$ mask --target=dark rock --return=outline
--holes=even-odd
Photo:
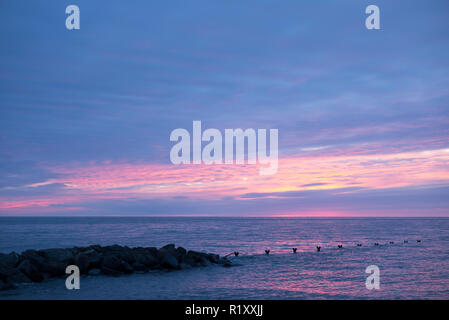
[[[119,270],[120,271],[126,274],[129,274],[134,272],[134,270],[130,264],[129,264],[125,261],[121,261],[121,264]]]
[[[92,245],[90,246],[89,247],[89,248],[97,252],[101,252],[100,253],[102,252],[102,247],[99,245]]]
[[[80,247],[76,246],[72,248],[71,249],[72,256],[76,256],[77,254],[87,250],[89,250],[85,247]]]
[[[200,265],[206,267],[204,266],[208,266],[212,264],[206,257],[202,257],[200,263]]]
[[[175,251],[175,244],[168,244],[164,246],[160,249],[162,250],[162,249],[170,251]]]
[[[79,269],[81,274],[85,274],[87,273],[89,269],[90,263],[88,255],[87,255],[83,253],[79,253],[75,256],[75,260],[74,262],[76,266],[78,266]]]
[[[88,270],[89,270],[93,268],[100,268],[103,258],[102,254],[94,250],[90,250],[83,253],[83,254],[87,256],[89,264],[88,265]]]
[[[186,249],[182,247],[178,247],[176,250],[176,258],[177,258],[179,263],[181,263],[183,261],[187,254],[187,250]]]
[[[136,260],[134,256],[131,251],[127,252],[126,252],[120,255],[121,259],[122,259],[128,263],[131,264],[135,262]]]
[[[102,263],[102,267],[105,267],[110,269],[119,270],[119,269],[121,265],[121,259],[114,255],[108,254],[110,255],[105,256]]]
[[[82,251],[82,253],[86,255],[99,254],[96,250],[93,249],[88,247],[86,250]]]
[[[105,267],[107,269],[106,273],[110,270],[114,270],[120,273],[132,273],[134,270],[131,266],[130,264],[116,256],[112,255],[109,255],[104,258],[102,266],[102,272]]]
[[[41,253],[45,259],[45,260],[57,262],[72,263],[74,260],[73,253],[72,249],[61,249],[57,248],[55,249],[50,249],[40,250],[39,253]]]
[[[5,275],[7,282],[16,283],[27,283],[32,282],[25,274],[16,268],[14,269],[10,269]]]
[[[136,262],[133,265],[132,263],[132,267],[135,271],[142,272],[148,272],[149,268],[146,265]]]
[[[152,248],[144,248],[140,247],[138,248],[134,248],[133,250],[133,254],[136,260],[136,263],[142,264],[146,266],[151,269],[154,269],[158,264],[159,266],[159,261],[157,257],[157,248],[156,250],[152,250]]]
[[[188,251],[186,256],[183,258],[182,262],[188,264],[192,266],[206,266],[211,264],[212,263],[218,263],[219,259],[219,256],[214,254],[210,254],[194,251]]]
[[[145,247],[144,249],[148,252],[154,256],[157,256],[158,250],[156,247]]]
[[[0,254],[0,275],[4,275],[8,273],[13,269],[16,267],[20,260],[19,256],[16,252],[12,252],[9,254]]]
[[[115,245],[103,247],[96,245],[63,249],[27,250],[20,255],[16,253],[0,254],[0,284],[2,289],[13,287],[12,283],[32,282],[40,282],[45,279],[60,276],[65,276],[66,267],[71,264],[78,266],[82,274],[97,275],[101,273],[115,276],[135,272],[146,272],[151,269],[188,269],[192,267],[205,266],[212,264],[219,264],[225,266],[232,266],[231,262],[225,258],[221,258],[217,255],[187,250],[181,247],[176,248],[174,244],[169,244],[159,250],[154,247],[143,247],[131,248],[124,246]]]
[[[104,255],[114,255],[125,261],[130,264],[135,262],[136,261],[131,248],[124,246],[124,247],[117,245],[111,245],[113,246],[109,246],[103,247],[102,251]]]
[[[40,269],[40,271],[49,275],[49,276],[56,277],[65,275],[65,273],[66,267],[70,264],[66,263],[57,261],[45,261],[42,265]]]
[[[204,253],[199,252],[195,251],[191,251],[191,250],[187,252],[187,257],[191,257],[196,262],[200,262],[202,257],[204,256]]]
[[[153,268],[160,264],[157,258],[151,255],[147,255],[145,256],[139,256],[139,259],[138,257],[137,262],[142,264],[150,268]]]
[[[28,260],[33,264],[39,268],[41,267],[45,260],[44,258],[38,251],[34,250],[27,250],[21,253],[21,260]]]
[[[44,277],[41,273],[37,268],[37,267],[32,264],[29,260],[24,260],[18,265],[17,269],[24,273],[28,278],[34,282],[39,282],[43,281]]]
[[[163,268],[172,269],[176,269],[180,266],[179,265],[177,258],[168,251],[166,250],[162,250],[162,249],[158,252],[158,256],[160,264]]]
[[[181,261],[182,256],[181,253],[182,249],[181,251],[177,251],[174,244],[170,244],[163,247],[158,251],[161,252],[168,252],[178,260],[178,262]]]
[[[183,255],[183,256],[187,254],[187,250],[182,247],[178,247],[177,246],[176,251],[178,251],[179,254]]]
[[[190,265],[188,266],[193,267],[197,265],[197,263],[194,258],[190,255],[186,255],[183,259],[181,263],[186,265]]]
[[[211,263],[216,263],[214,264],[218,263],[220,257],[218,256],[220,255],[214,254],[207,254],[206,257]]]
[[[19,262],[20,258],[18,254],[16,252],[12,252],[8,254],[4,254],[0,253],[0,267],[12,268],[16,267]]]

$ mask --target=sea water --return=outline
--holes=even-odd
[[[20,285],[18,289],[0,292],[0,299],[449,299],[449,219],[441,218],[235,218],[201,217],[92,217],[54,218],[6,217],[0,219],[0,252],[21,251],[29,249],[117,244],[131,246],[152,246],[159,247],[171,243],[190,249],[227,255],[235,251],[240,253],[238,257],[230,256],[236,266],[229,268],[214,266],[175,271],[157,271],[144,274],[135,274],[118,277],[102,276],[82,276],[80,290],[66,290],[65,279],[54,279],[43,283]],[[380,290],[368,290],[365,285],[366,278],[370,275],[364,272],[369,265],[378,265],[380,272]],[[264,253],[265,249],[271,250],[269,256]],[[316,246],[321,246],[321,252],[316,252]],[[292,251],[293,247],[297,248],[296,255]],[[344,245],[340,250],[338,244]]]

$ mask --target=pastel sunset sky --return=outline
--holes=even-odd
[[[49,215],[182,215],[251,216],[449,216],[449,2],[445,0],[419,1],[348,0],[336,1],[261,0],[123,1],[45,1],[3,0],[0,6],[0,216]],[[193,120],[201,120],[204,128],[279,129],[279,162],[277,174],[259,176],[259,165],[175,165],[170,162],[170,132],[178,127],[192,131]],[[379,5],[381,12],[381,30],[366,30],[364,9],[371,4]],[[79,5],[81,13],[81,30],[65,29],[65,7],[71,4]]]

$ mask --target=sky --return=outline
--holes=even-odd
[[[138,215],[285,216],[424,216],[449,216],[449,4],[446,0],[422,1],[341,0],[337,1],[196,0],[188,1],[46,1],[2,0],[0,6],[0,216],[59,215],[63,216]],[[277,174],[260,176],[257,165],[173,165],[170,160],[170,132],[179,127],[192,132],[193,120],[201,120],[204,128],[279,129],[279,161]],[[71,4],[80,6],[80,30],[67,30],[65,7]],[[365,8],[373,3],[380,8],[380,30],[367,30]]]

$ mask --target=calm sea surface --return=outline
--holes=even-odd
[[[240,256],[231,258],[238,266],[230,268],[216,266],[169,272],[162,271],[118,277],[92,276],[81,278],[81,289],[69,291],[65,287],[64,279],[56,279],[40,284],[23,285],[17,290],[0,292],[0,299],[373,299],[449,299],[449,219],[439,218],[420,219],[404,218],[239,218],[170,218],[144,217],[118,218],[112,217],[91,218],[0,218],[0,252],[21,251],[28,249],[117,244],[131,246],[162,246],[171,242],[189,249],[211,252],[223,255],[239,250]],[[365,286],[365,268],[370,265],[377,265],[380,269],[380,290],[367,290]],[[292,254],[291,247],[298,247],[298,254]],[[265,249],[272,250],[269,256],[263,254]],[[321,252],[316,252],[316,245],[322,246]],[[355,243],[362,243],[363,247],[357,247]],[[342,243],[342,250],[336,247]]]

